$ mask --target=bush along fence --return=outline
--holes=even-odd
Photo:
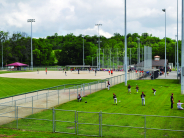
[[[0,118],[2,120],[12,119],[15,121],[0,126],[6,128],[25,129],[23,130],[40,131],[53,132],[74,134],[78,135],[95,136],[103,137],[102,136],[125,137],[145,137],[149,137],[156,136],[161,137],[160,133],[154,133],[155,130],[164,131],[170,131],[174,133],[170,137],[180,136],[175,133],[180,133],[184,134],[184,130],[177,130],[173,128],[166,128],[167,125],[161,122],[166,118],[172,118],[169,120],[178,119],[182,122],[184,121],[184,117],[172,116],[145,115],[137,114],[110,113],[101,112],[89,112],[69,110],[56,109],[52,108],[53,109],[41,108],[36,108],[17,106],[9,106],[6,108],[12,108],[12,112],[14,112],[13,116],[1,115]],[[33,109],[33,113],[34,112],[42,110],[46,110],[45,112],[48,116],[44,118],[39,114],[27,116],[25,118],[25,112],[31,114]],[[162,126],[158,125],[156,126],[151,123],[154,121],[159,121]],[[136,132],[132,133],[132,129],[136,129]]]

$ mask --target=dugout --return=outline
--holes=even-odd
[[[157,69],[148,69],[144,70],[145,74],[143,75],[146,77],[150,77],[151,79],[152,80],[158,78],[159,74],[159,70]]]

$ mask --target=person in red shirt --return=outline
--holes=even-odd
[[[111,75],[113,75],[113,70],[111,70]]]
[[[109,71],[109,76],[110,74],[110,69]]]

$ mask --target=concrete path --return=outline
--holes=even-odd
[[[177,71],[172,71],[168,73],[170,74],[168,76],[167,73],[165,78],[165,74],[158,77],[157,79],[177,79]]]

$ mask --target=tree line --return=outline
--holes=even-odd
[[[83,65],[83,40],[84,42],[84,53],[85,65],[92,65],[92,58],[96,58],[99,54],[97,53],[98,49],[98,41],[99,39],[97,35],[91,36],[87,35],[83,36],[83,35],[76,36],[71,33],[64,36],[59,36],[56,32],[54,35],[43,38],[35,39],[37,38],[32,38],[33,58],[33,62],[34,66],[38,66],[61,65]],[[3,61],[4,65],[15,62],[22,62],[26,64],[30,65],[31,59],[31,38],[24,33],[14,33],[10,36],[9,32],[0,31],[0,47],[1,45],[0,59],[2,62],[2,49],[3,51]],[[152,35],[147,33],[143,33],[140,35],[137,33],[130,34],[130,32],[127,36],[127,56],[130,56],[130,48],[131,50],[131,63],[136,65],[137,59],[137,49],[139,44],[138,37],[140,40],[140,48],[143,48],[144,46],[148,46],[152,47],[152,59],[155,55],[159,55],[163,60],[165,57],[165,38],[161,39]],[[106,57],[110,54],[112,55],[111,60],[112,60],[113,55],[116,55],[116,58],[124,58],[124,39],[125,39],[124,35],[120,35],[119,33],[115,33],[111,38],[107,38],[103,36],[100,36],[100,56],[101,61],[104,53]],[[167,58],[170,63],[175,63],[175,50],[176,40],[166,37],[167,54]],[[181,41],[178,41],[179,51],[179,64],[181,61]],[[103,51],[104,48],[106,52]]]

